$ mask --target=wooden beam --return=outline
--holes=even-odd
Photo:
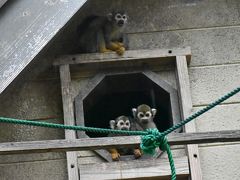
[[[73,110],[72,96],[71,91],[71,85],[70,87],[71,79],[69,65],[61,65],[59,69],[60,69],[60,76],[61,82],[62,96],[63,106],[64,120],[64,124],[67,125],[75,125],[74,115]],[[69,180],[79,180],[78,164],[77,157],[77,153],[75,152],[66,152],[67,159],[68,177]],[[68,139],[76,139],[76,132],[74,131],[69,130],[65,130],[65,138]]]
[[[115,53],[98,53],[71,55],[65,55],[57,58],[55,62],[54,61],[54,65],[60,65],[67,64],[71,65],[76,64],[97,64],[114,63],[118,62],[123,63],[129,62],[128,63],[134,62],[134,63],[143,61],[146,62],[146,63],[151,61],[158,61],[163,64],[170,64],[175,62],[175,57],[178,56],[187,56],[188,63],[190,63],[191,56],[191,52],[190,47],[185,47],[187,48],[171,49],[165,49],[143,50],[132,50],[126,51],[124,55],[120,56]]]
[[[79,167],[81,172],[80,178],[84,180],[85,179],[89,180],[90,179],[127,179],[136,178],[146,179],[151,178],[166,179],[170,179],[171,175],[171,172],[168,160],[166,159],[155,159],[157,160],[144,161],[140,160],[126,161],[122,161],[111,163],[89,164],[83,165]],[[189,175],[189,171],[188,160],[186,156],[182,157],[179,157],[174,159],[176,169],[177,179],[179,179],[185,177],[185,180]]]
[[[192,104],[190,88],[189,76],[188,73],[187,60],[185,56],[177,56],[176,59],[176,74],[178,85],[178,89],[180,97],[180,103],[182,119],[186,118],[191,114],[192,110]],[[187,151],[189,159],[190,168],[191,174],[191,180],[202,180],[202,175],[199,156],[198,145],[187,145]],[[185,132],[196,132],[195,123],[194,121],[191,122],[185,125]]]
[[[16,142],[0,143],[0,155],[7,154],[34,153],[51,152],[73,151],[86,150],[90,150],[103,149],[123,146],[130,147],[134,146],[139,145],[141,140],[139,136],[128,136],[127,138],[123,136],[117,137],[93,138],[69,139],[56,140],[38,141]],[[223,131],[213,132],[191,133],[173,133],[168,136],[168,141],[170,145],[198,144],[211,143],[240,141],[240,130],[233,131]]]

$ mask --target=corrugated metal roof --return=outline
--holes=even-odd
[[[18,75],[33,59],[43,48],[56,34],[71,18],[81,7],[87,0],[36,0],[32,1],[26,0],[19,0],[17,1],[9,1],[4,7],[0,9],[0,79],[0,92],[1,94],[4,90]]]

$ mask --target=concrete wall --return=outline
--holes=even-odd
[[[195,111],[204,107],[209,103],[240,84],[240,1],[236,0],[158,0],[146,0],[96,1],[90,0],[76,16],[70,21],[66,27],[48,46],[45,50],[12,84],[0,97],[0,116],[34,119],[49,116],[62,116],[61,98],[59,81],[57,71],[51,65],[53,55],[71,52],[75,45],[75,30],[76,26],[82,18],[92,13],[106,14],[112,8],[120,7],[128,12],[130,19],[127,31],[130,37],[130,49],[136,49],[171,48],[175,47],[192,46],[192,62],[189,68],[189,72],[191,84],[191,95]],[[67,179],[65,155],[60,153],[48,153],[50,154],[0,156],[0,175],[5,180],[12,179],[16,180],[37,179]],[[204,180],[233,179],[240,179],[240,143],[235,143],[218,144],[208,144],[200,146],[200,156]],[[240,129],[240,95],[236,95],[213,110],[199,118],[196,122],[198,132],[211,131]],[[64,138],[63,131],[13,125],[0,125],[0,142],[13,141],[55,139]],[[85,153],[85,157],[95,157],[94,154]],[[62,122],[62,120],[54,120],[54,122]],[[77,78],[82,76],[77,74]]]

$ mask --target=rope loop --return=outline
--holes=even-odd
[[[144,153],[153,155],[155,154],[155,150],[158,146],[162,151],[166,151],[167,145],[167,138],[155,128],[156,129],[147,129],[147,135],[141,136],[141,142],[140,146]]]

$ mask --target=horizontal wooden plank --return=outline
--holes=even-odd
[[[101,163],[85,165],[80,166],[80,176],[81,180],[84,179],[111,179],[144,178],[148,178],[157,177],[166,178],[170,179],[171,173],[169,163],[167,159],[155,159],[157,160],[145,161],[140,160],[126,161],[122,161],[111,163]],[[186,156],[177,158],[174,159],[176,170],[177,178],[186,177],[190,174],[189,173],[188,160]]]
[[[0,143],[0,154],[7,154],[28,153],[51,152],[67,151],[88,150],[102,149],[122,146],[131,147],[137,145],[139,145],[140,141],[140,136],[130,136],[126,137],[122,136],[121,137],[91,138],[85,138],[72,140],[72,139],[57,140],[39,141],[20,142]],[[213,132],[191,133],[175,133],[168,135],[168,141],[170,145],[196,144],[205,143],[223,142],[227,142],[240,141],[240,130],[233,131],[223,131]]]
[[[148,49],[140,50],[132,50],[126,51],[124,55],[120,56],[115,53],[93,53],[85,54],[67,55],[61,56],[56,59],[54,63],[54,65],[72,64],[98,64],[122,62],[126,63],[127,62],[132,62],[134,59],[134,62],[138,61],[142,61],[147,59],[148,61],[152,60],[156,61],[158,59],[159,63],[168,64],[174,62],[176,56],[187,56],[188,63],[190,63],[191,55],[191,51],[190,47],[185,47],[187,48],[167,49],[158,49],[146,50]]]

